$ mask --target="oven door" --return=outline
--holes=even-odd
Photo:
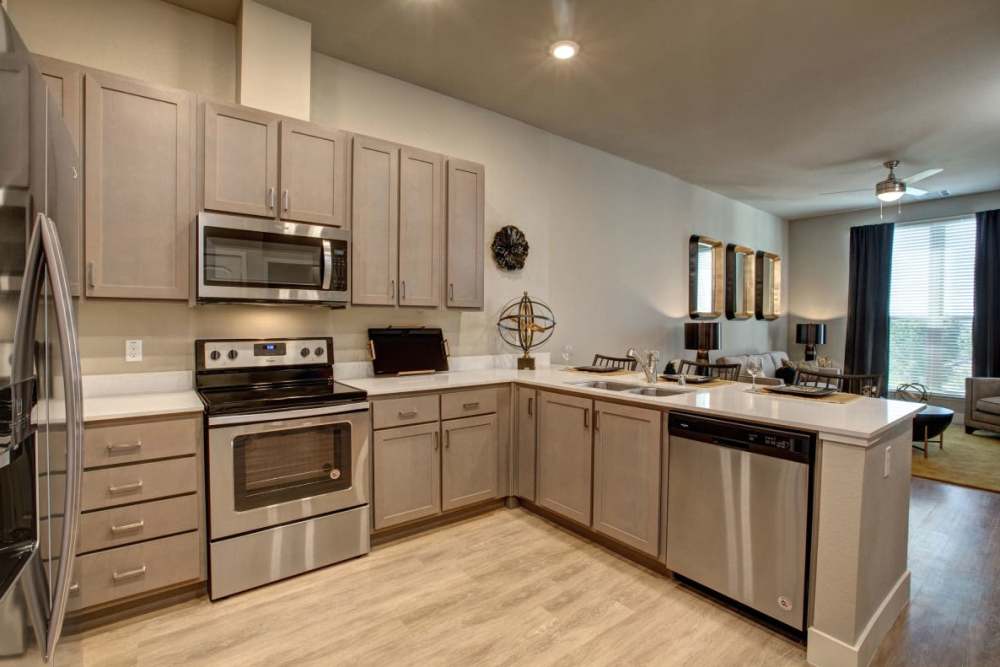
[[[199,301],[249,301],[268,302],[347,303],[349,296],[348,269],[349,233],[341,229],[317,225],[248,218],[214,213],[202,212],[198,215],[197,252],[197,297]]]
[[[256,415],[210,416],[208,434],[210,536],[212,540],[367,504],[369,499],[369,412],[367,402],[347,405]]]

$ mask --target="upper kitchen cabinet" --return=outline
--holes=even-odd
[[[30,174],[29,117],[30,111],[29,78],[29,65],[27,59],[18,54],[0,51],[0,90],[4,91],[0,99],[0,169],[0,186],[24,188],[29,186]]]
[[[273,217],[277,215],[278,162],[278,144],[279,122],[277,117],[267,113],[244,107],[206,103],[204,113],[204,205],[206,209],[258,216]]]
[[[399,145],[364,136],[355,136],[353,140],[352,221],[352,303],[360,305],[395,305],[397,301],[397,286],[399,235]]]
[[[195,99],[191,93],[103,73],[87,73],[85,79],[85,250],[88,296],[145,299],[186,299],[188,295],[189,250],[189,228],[195,212],[192,207]]]
[[[453,158],[448,158],[447,213],[447,306],[459,308],[484,308],[484,261],[485,173],[482,165]]]
[[[289,120],[281,120],[280,167],[280,219],[342,227],[347,225],[346,191],[347,187],[347,134],[337,130],[329,130],[307,123]]]
[[[445,231],[444,226],[444,184],[443,157],[437,154],[411,148],[402,148],[400,158],[399,243],[399,306],[437,307],[441,304]]]

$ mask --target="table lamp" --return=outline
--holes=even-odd
[[[718,322],[688,322],[684,324],[685,344],[685,350],[697,350],[696,360],[700,363],[709,363],[709,350],[718,350],[720,342],[719,326]]]
[[[816,357],[816,350],[815,345],[826,344],[826,325],[821,323],[801,323],[796,325],[796,343],[805,345],[805,361],[815,361]]]

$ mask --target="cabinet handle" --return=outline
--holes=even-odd
[[[589,409],[585,409],[583,415],[584,428],[588,430],[590,425],[589,422],[589,415],[590,411]]]
[[[139,440],[134,443],[126,443],[110,444],[106,447],[108,454],[114,454],[142,449],[142,441]]]
[[[405,300],[406,297],[405,280],[402,280],[400,284],[400,295],[402,300]]]
[[[147,566],[144,564],[138,568],[137,568],[123,572],[114,571],[112,574],[112,578],[115,583],[125,580],[143,576],[147,573]]]
[[[417,416],[418,412],[415,410],[409,410],[405,411],[398,411],[398,418],[403,419],[407,419],[412,418]]]
[[[96,287],[95,274],[95,266],[93,261],[89,261],[87,264],[87,282],[88,288],[93,289]]]
[[[439,449],[439,441],[440,435],[438,432],[434,432],[434,451],[438,451]]]
[[[445,449],[449,449],[450,447],[450,434],[449,430],[444,432],[445,445]]]
[[[600,414],[599,410],[595,409],[594,412],[594,430],[597,431],[600,429],[599,424],[599,418]]]
[[[79,593],[80,587],[79,583],[78,582],[70,584],[69,589],[68,588],[70,595]]]
[[[395,280],[391,280],[391,293],[390,298],[395,298],[396,294],[396,290],[395,286],[396,282]]]
[[[132,523],[111,526],[111,532],[116,535],[121,533],[141,530],[144,526],[144,520],[140,520]]]
[[[283,211],[287,212],[290,207],[290,195],[288,190],[284,189],[282,192],[282,205]]]
[[[528,399],[527,408],[528,416],[533,416],[534,410],[534,397],[529,397]]]
[[[274,209],[275,205],[275,187],[267,187],[266,204],[268,209]]]
[[[449,301],[453,301],[454,299],[454,287],[453,283],[449,283]]]
[[[111,494],[125,493],[140,490],[143,486],[143,480],[139,480],[132,483],[117,486],[113,485],[108,486],[108,492]]]
[[[463,403],[462,408],[468,410],[476,409],[480,407],[480,402],[476,401],[476,402]]]

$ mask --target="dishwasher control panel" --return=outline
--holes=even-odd
[[[812,463],[814,453],[816,436],[808,433],[775,428],[763,425],[725,420],[681,413],[670,413],[669,428],[670,435],[727,447],[746,450],[750,452],[807,463]]]

